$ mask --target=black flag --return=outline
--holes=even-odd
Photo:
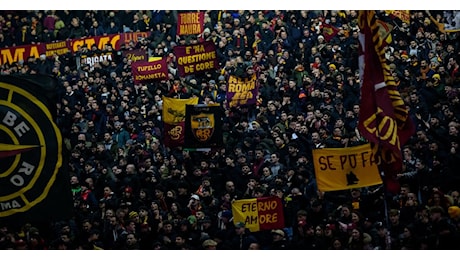
[[[68,173],[62,169],[61,165],[66,165],[63,161],[63,150],[61,133],[55,123],[56,117],[57,90],[58,86],[54,78],[42,75],[21,75],[15,76],[0,76],[0,221],[16,226],[26,223],[33,223],[65,220],[71,217],[73,206]]]

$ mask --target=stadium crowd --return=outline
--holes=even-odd
[[[0,249],[209,249],[228,250],[245,249],[279,250],[309,249],[325,250],[392,249],[460,249],[460,213],[459,202],[460,180],[460,114],[459,33],[441,33],[425,11],[410,11],[410,23],[406,23],[384,12],[377,12],[379,18],[392,26],[392,42],[386,48],[386,58],[411,117],[416,125],[416,133],[401,149],[403,156],[403,171],[397,175],[401,188],[398,194],[387,193],[382,185],[323,193],[317,189],[312,158],[312,149],[348,147],[366,142],[358,130],[360,86],[358,61],[359,49],[357,11],[256,11],[205,11],[205,31],[199,35],[176,37],[177,11],[0,11],[0,49],[28,44],[138,31],[151,31],[150,36],[122,48],[127,49],[143,48],[151,57],[168,57],[169,80],[144,84],[134,84],[129,60],[108,44],[100,51],[97,46],[84,46],[75,54],[32,57],[25,61],[0,66],[2,74],[46,74],[55,76],[60,84],[57,123],[63,135],[67,165],[74,204],[74,217],[68,220],[50,223],[46,230],[27,223],[19,231],[2,224],[0,231]],[[202,104],[219,103],[223,112],[222,125],[223,146],[209,151],[192,151],[177,147],[167,147],[163,142],[162,97],[190,98],[196,96]],[[242,222],[233,223],[231,204],[233,200],[277,196],[283,201],[285,228],[250,232]],[[173,47],[204,41],[215,42],[220,69],[180,78]],[[226,88],[229,75],[247,77],[258,74],[259,94],[255,105],[230,108],[226,106]],[[115,60],[96,63],[95,67],[79,66],[78,60],[82,53],[117,52]],[[339,29],[333,38],[325,37],[324,23]],[[435,20],[444,23],[445,13],[432,11]]]

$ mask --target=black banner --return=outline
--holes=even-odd
[[[61,132],[55,123],[56,115],[56,103],[57,83],[55,79],[47,76],[37,75],[27,76],[0,76],[0,221],[9,223],[16,226],[27,222],[32,223],[69,219],[72,213],[73,206],[68,173],[60,168],[64,164]]]

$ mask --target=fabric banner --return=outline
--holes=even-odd
[[[254,73],[251,78],[242,78],[231,75],[228,80],[227,95],[226,93],[227,102],[229,107],[237,107],[242,105],[246,105],[255,104],[258,93],[257,78]]]
[[[124,50],[122,53],[122,57],[132,61],[134,62],[143,61],[148,61],[148,55],[146,51],[142,49],[134,49],[132,50]]]
[[[201,104],[199,105],[186,105],[185,134],[185,148],[209,148],[222,147],[223,139],[221,132],[222,127],[221,108],[219,104],[205,105]]]
[[[1,221],[16,224],[22,224],[26,222],[45,221],[69,218],[72,212],[73,206],[69,180],[70,178],[66,171],[60,171],[63,164],[62,138],[60,130],[55,123],[56,117],[56,96],[58,85],[54,78],[42,75],[29,75],[27,76],[0,76],[0,83],[0,217]]]
[[[280,198],[276,197],[264,197],[260,198],[247,199],[239,200],[235,200],[232,204],[233,223],[241,222],[245,223],[245,227],[249,229],[251,232],[255,232],[263,230],[277,229],[281,229],[285,227],[284,220],[283,204]]]
[[[323,24],[323,28],[322,31],[325,41],[328,42],[335,36],[338,34],[339,30],[339,29],[329,24]]]
[[[374,185],[381,184],[382,182],[375,157],[369,143],[364,145],[347,148],[335,148],[313,149],[313,160],[318,189],[321,191],[332,191],[371,186]]]
[[[177,34],[181,36],[182,35],[187,35],[200,34],[203,32],[204,28],[204,12],[188,12],[184,13],[179,13],[178,15],[177,28]]]
[[[101,53],[97,54],[94,54],[90,56],[82,56],[80,59],[80,66],[84,65],[88,65],[90,69],[91,72],[92,68],[93,70],[96,63],[110,62],[115,60],[115,57],[113,53]]]
[[[168,70],[166,62],[164,58],[158,61],[150,62],[143,61],[133,62],[131,66],[133,78],[134,80],[134,84],[146,83],[148,82],[159,81],[168,79]]]
[[[410,11],[408,10],[385,10],[386,13],[398,18],[403,22],[407,24],[410,24]]]
[[[427,11],[428,14],[430,19],[437,27],[439,31],[443,33],[454,32],[459,32],[460,30],[460,11],[443,11],[444,21],[445,19],[446,23],[442,23],[438,21],[431,15],[429,11]]]
[[[175,147],[184,145],[185,129],[184,130],[185,122],[186,105],[197,105],[199,98],[180,99],[165,97],[163,97],[163,107],[162,118],[164,125],[164,141],[165,145],[171,147]]]
[[[206,71],[213,70],[218,68],[218,61],[216,53],[216,47],[212,41],[208,41],[203,43],[191,45],[183,46],[175,46],[173,51],[177,58],[178,69],[181,77],[198,73],[202,73]]]
[[[105,45],[108,44],[112,45],[114,50],[120,50],[122,46],[127,46],[131,41],[135,44],[142,38],[149,37],[152,32],[133,32],[131,33],[125,33],[102,36],[88,37],[81,39],[75,39],[50,43],[43,43],[10,47],[0,49],[0,64],[11,64],[23,60],[25,61],[32,57],[38,58],[41,54],[45,54],[47,57],[51,57],[55,54],[59,55],[63,55],[69,52],[75,54],[80,46],[84,45],[91,46],[95,43],[99,50],[103,50]]]
[[[402,170],[402,163],[401,146],[407,142],[415,130],[414,124],[410,118],[404,102],[398,90],[388,64],[386,63],[384,47],[387,43],[381,34],[381,30],[374,11],[359,11],[360,43],[360,52],[359,61],[361,82],[360,113],[358,128],[362,135],[373,144],[374,154],[381,157],[382,161],[382,167],[384,167],[387,190],[391,192],[397,192],[399,186],[396,180],[395,175]]]

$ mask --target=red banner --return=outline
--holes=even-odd
[[[183,46],[176,46],[173,51],[177,58],[178,68],[180,76],[184,77],[188,75],[199,73],[219,68],[218,67],[218,61],[215,49],[215,45],[212,41],[208,41],[203,43],[193,45]]]
[[[136,44],[140,38],[144,38],[149,36],[151,32],[135,32],[131,33],[114,34],[105,36],[88,37],[83,39],[78,39],[48,43],[32,44],[0,49],[0,64],[10,64],[22,60],[27,61],[30,57],[34,57],[38,58],[41,54],[45,54],[48,57],[52,57],[53,54],[62,55],[68,52],[69,50],[74,54],[78,51],[78,47],[85,44],[88,46],[97,45],[99,50],[103,50],[106,44],[111,44],[114,50],[120,50],[121,46],[126,45],[132,41]]]
[[[141,61],[132,63],[132,73],[135,84],[164,80],[168,78],[168,70],[166,62],[164,58],[158,61],[150,62]]]
[[[203,32],[204,28],[204,12],[188,12],[186,13],[179,13],[178,15],[177,30],[177,34],[180,35],[185,35],[200,34]]]

